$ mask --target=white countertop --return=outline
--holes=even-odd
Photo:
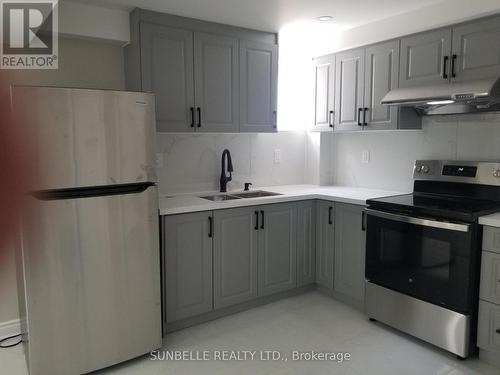
[[[479,218],[479,224],[482,225],[490,226],[495,227],[500,227],[500,213],[495,213],[489,215],[483,216]]]
[[[219,202],[214,202],[199,197],[205,195],[219,194],[216,192],[205,192],[185,194],[170,196],[160,196],[159,203],[160,215],[166,215],[240,207],[313,199],[318,199],[330,201],[362,205],[366,205],[366,200],[376,198],[393,195],[404,194],[404,192],[399,192],[355,187],[333,186],[303,185],[287,185],[285,186],[277,186],[252,188],[252,190],[263,190],[275,193],[280,193],[281,195],[266,197],[239,199]],[[228,194],[242,192],[240,191],[230,191]]]

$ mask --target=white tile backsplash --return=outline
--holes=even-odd
[[[218,190],[221,170],[221,159],[222,151],[226,148],[230,150],[234,168],[233,181],[228,184],[229,189],[237,190],[242,189],[244,182],[251,182],[256,186],[294,184],[301,184],[309,181],[305,176],[306,166],[311,159],[308,150],[314,155],[314,146],[309,145],[308,134],[304,132],[281,132],[272,134],[192,134],[158,133],[157,138],[158,150],[163,156],[163,167],[158,169],[160,194],[169,194]],[[274,163],[274,149],[281,149],[281,163]]]
[[[490,114],[480,115],[471,115],[428,117],[423,117],[423,128],[419,131],[393,131],[328,134],[321,135],[331,140],[332,146],[330,165],[333,170],[333,184],[343,185],[385,189],[403,191],[410,191],[412,187],[412,166],[416,159],[486,160],[500,160],[500,114]],[[370,150],[370,162],[366,164],[361,163],[362,150]]]

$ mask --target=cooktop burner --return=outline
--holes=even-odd
[[[424,216],[439,217],[467,221],[475,221],[479,217],[488,214],[500,211],[500,202],[495,201],[462,197],[454,197],[439,195],[420,193],[414,193],[410,194],[400,195],[368,200],[367,202],[370,207],[386,210],[417,214]]]

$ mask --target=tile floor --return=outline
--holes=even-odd
[[[500,370],[475,359],[460,361],[450,354],[377,323],[369,322],[360,312],[317,292],[311,292],[170,334],[165,341],[164,350],[210,351],[212,357],[215,350],[278,351],[289,360],[267,361],[254,360],[242,361],[153,361],[147,356],[101,371],[95,374],[153,375],[180,374],[342,374],[425,375],[499,375]],[[0,375],[27,375],[21,347],[0,351]],[[292,361],[293,350],[302,351],[318,351],[351,353],[351,359],[342,363],[332,362],[320,362]]]

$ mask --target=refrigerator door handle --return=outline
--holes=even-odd
[[[32,194],[35,198],[44,201],[86,198],[105,196],[142,193],[152,186],[156,186],[154,182],[141,182],[139,183],[121,184],[113,185],[97,186],[76,188],[56,189],[33,192]]]

